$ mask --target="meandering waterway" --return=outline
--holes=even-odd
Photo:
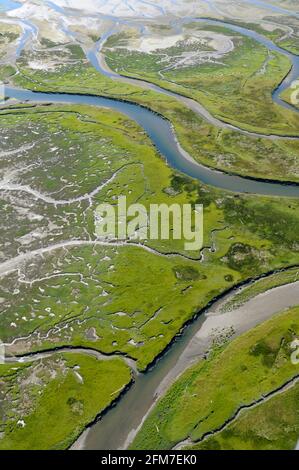
[[[220,314],[220,307],[224,301],[215,304],[188,327],[182,336],[177,339],[154,367],[146,373],[137,375],[135,382],[114,408],[90,429],[86,431],[73,448],[104,449],[126,448],[131,441],[137,430],[159,396],[167,389],[171,382],[193,362],[203,356],[210,346],[213,328],[233,331],[233,336],[240,334],[265,320],[282,309],[299,304],[299,283],[277,288],[248,301],[246,305],[226,314]],[[7,92],[10,97],[33,102],[46,102],[90,105],[109,108],[122,113],[135,120],[145,131],[170,166],[209,185],[234,192],[258,194],[276,196],[299,197],[299,185],[266,182],[226,174],[206,167],[196,162],[179,146],[171,124],[160,116],[136,104],[102,97],[56,93],[50,94],[8,88]],[[122,77],[108,70],[101,55],[98,61],[98,51],[104,44],[103,39],[94,50],[88,52],[87,56],[100,73],[108,74],[112,79],[126,81],[174,97],[214,125],[236,130],[256,138],[262,135],[247,132],[215,118],[204,107],[192,100],[143,81]],[[223,22],[193,18],[186,18],[181,22],[192,21],[205,22],[212,25],[221,25],[241,34],[251,37],[269,49],[283,54],[289,58],[292,64],[291,72],[273,93],[273,100],[280,105],[296,111],[292,106],[281,100],[281,94],[299,74],[299,57],[280,48],[264,37],[247,29]],[[32,35],[36,33],[36,29],[28,23],[28,28],[24,28],[24,34],[18,50],[18,55]],[[16,2],[7,1],[11,8]],[[279,136],[267,136],[267,138],[282,138]]]

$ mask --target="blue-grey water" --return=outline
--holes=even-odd
[[[263,9],[269,10],[275,13],[278,13],[283,15],[292,16],[298,18],[299,18],[299,13],[295,11],[289,10],[285,8],[263,1],[259,0],[245,0],[247,4],[251,4]]]
[[[10,0],[1,0],[0,3],[0,12],[4,12],[19,8],[20,6],[21,8],[22,4],[18,2]]]
[[[15,54],[16,59],[18,59],[26,45],[28,44],[30,40],[38,35],[38,29],[34,24],[27,20],[20,20],[20,24],[23,30],[23,33],[17,46]]]
[[[224,21],[216,20],[208,20],[200,18],[184,20],[184,22],[189,21],[194,21],[214,26],[223,26],[230,30],[241,34],[242,35],[250,38],[265,46],[268,50],[276,52],[283,55],[289,59],[291,68],[289,73],[280,84],[273,92],[272,96],[274,102],[294,112],[298,113],[298,109],[281,99],[282,92],[289,88],[289,87],[295,80],[299,78],[299,56],[292,53],[280,47],[264,36],[256,32],[243,27],[228,23]]]

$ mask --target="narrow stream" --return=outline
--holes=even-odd
[[[108,449],[125,448],[133,437],[136,430],[153,405],[158,394],[165,390],[171,381],[189,365],[191,360],[200,358],[199,349],[194,348],[196,337],[208,320],[207,314],[219,314],[217,302],[206,314],[199,317],[184,332],[151,370],[145,374],[140,374],[131,388],[115,407],[105,414],[102,419],[86,432],[75,446],[90,449]],[[100,97],[55,93],[50,94],[7,88],[7,94],[17,99],[35,102],[46,102],[90,105],[109,108],[123,113],[137,122],[146,132],[158,150],[170,166],[209,185],[234,192],[291,197],[299,197],[299,186],[259,181],[225,174],[198,164],[179,147],[170,123],[152,112],[135,104]],[[241,332],[268,318],[283,308],[299,304],[299,289],[297,284],[282,287],[265,294],[262,300],[263,314],[246,323],[245,318],[239,315],[231,320],[236,325],[236,334]],[[251,37],[271,50],[281,53],[289,57],[293,65],[292,71],[273,94],[273,100],[278,104],[294,111],[293,107],[281,100],[280,95],[299,74],[299,57],[285,51],[255,32],[223,22],[189,18],[182,21],[200,21],[213,25],[221,25],[241,34]],[[88,52],[88,58],[101,73],[110,74],[101,65],[97,58],[97,50]],[[147,83],[148,88],[180,99],[183,97]],[[19,54],[34,31],[28,27],[27,37],[25,33],[19,49]],[[124,79],[111,71],[111,78]],[[279,292],[279,297],[273,302],[273,296]],[[129,79],[139,86],[139,80]],[[17,4],[8,0],[4,4]],[[201,107],[201,112],[210,115]],[[222,123],[227,128],[233,127]],[[250,301],[247,306],[250,310]]]
[[[283,55],[289,59],[292,66],[290,72],[277,88],[273,91],[272,95],[273,101],[279,105],[284,107],[294,112],[298,113],[299,111],[297,108],[286,102],[280,97],[283,92],[299,77],[299,56],[287,51],[273,43],[271,40],[260,34],[256,32],[243,27],[228,23],[224,21],[212,20],[207,20],[199,18],[194,20],[197,22],[207,24],[214,26],[222,26],[232,31],[239,33],[244,36],[250,37],[252,39],[265,46],[268,50],[276,52]]]
[[[277,5],[270,4],[265,1],[257,0],[244,0],[246,1],[246,3],[254,5],[260,8],[269,10],[275,13],[277,13],[285,15],[294,17],[299,18],[299,13],[294,11],[283,8]]]
[[[170,383],[203,352],[203,347],[207,347],[205,340],[204,325],[209,321],[208,314],[198,318],[173,345],[152,370],[139,376],[132,387],[117,405],[79,439],[75,447],[87,449],[107,449],[126,448],[132,440],[137,430],[159,396],[166,391]],[[258,298],[263,309],[259,311],[256,299],[249,301],[243,312],[238,310],[229,315],[223,315],[224,325],[227,321],[234,325],[239,334],[251,328],[282,309],[293,305],[297,305],[299,301],[299,283],[295,285],[284,286],[273,290]],[[273,93],[273,99],[276,103],[294,111],[296,109],[281,100],[280,95],[299,75],[299,57],[285,51],[257,33],[232,25],[222,22],[222,25],[247,36],[251,37],[264,45],[269,49],[286,55],[292,63],[292,69],[289,75]],[[189,167],[191,174],[185,167],[186,160],[183,154],[184,168],[174,162],[172,155],[162,151],[155,139],[143,123],[139,122],[149,134],[155,144],[171,165],[184,172],[203,181],[203,173],[198,174],[198,165],[194,168]],[[101,39],[96,48],[90,52],[88,57],[97,70],[112,78],[118,79],[123,78],[103,67],[97,56],[97,50],[102,47],[109,34]],[[149,83],[147,87],[164,94],[176,95]],[[249,318],[253,308],[257,314]],[[208,313],[215,313],[215,305]],[[222,324],[218,317],[215,325]],[[219,25],[219,23],[211,21],[209,24]],[[234,190],[236,185],[231,186],[227,189]],[[135,84],[139,84],[139,80],[135,80]],[[212,184],[215,185],[215,179]]]
[[[73,448],[103,450],[127,448],[134,437],[144,418],[149,412],[159,396],[165,392],[173,381],[189,366],[200,359],[211,344],[213,328],[224,328],[235,327],[235,337],[261,323],[282,310],[299,304],[299,281],[298,283],[275,288],[250,300],[242,307],[238,308],[227,314],[221,314],[221,308],[227,301],[231,294],[221,301],[217,302],[186,329],[183,335],[178,338],[172,346],[149,372],[139,375],[133,385],[115,407],[111,409],[78,440]]]
[[[288,58],[292,67],[289,73],[277,88],[273,91],[272,96],[274,102],[283,107],[297,113],[299,112],[297,108],[286,102],[280,96],[299,76],[299,56],[296,55],[280,47],[264,36],[254,31],[241,26],[238,26],[225,21],[202,18],[191,18],[184,18],[179,22],[181,26],[193,22],[205,24],[213,26],[221,26],[234,32],[253,39],[264,46],[269,50],[283,55]],[[92,64],[100,73],[113,79],[118,79],[133,84],[145,87],[166,95],[174,97],[182,101],[182,97],[176,93],[172,92],[153,84],[141,80],[123,76],[116,73],[108,68],[101,58],[99,60],[97,55],[104,46],[106,41],[115,31],[112,30],[104,34],[93,49],[86,54]],[[212,119],[207,110],[201,109],[201,115],[212,123],[217,125],[216,121],[220,120]],[[225,127],[237,130],[242,130],[234,126],[226,124]],[[242,131],[249,135],[250,132]],[[185,99],[186,104],[190,106]]]

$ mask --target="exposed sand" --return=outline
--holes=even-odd
[[[208,31],[193,30],[192,33],[184,34],[184,33],[165,36],[146,35],[139,38],[134,38],[128,41],[125,47],[129,50],[134,50],[145,53],[151,53],[159,49],[167,49],[177,45],[182,41],[184,41],[185,45],[189,46],[193,44],[200,43],[203,47],[212,48],[220,55],[224,54],[233,50],[234,48],[233,42],[229,36]],[[188,56],[188,52],[184,52],[184,56]],[[189,54],[194,54],[194,51]],[[208,52],[201,52],[206,54]]]
[[[224,302],[217,303],[205,316],[205,320],[197,333],[192,339],[174,368],[170,372],[157,391],[158,395],[164,394],[171,382],[183,372],[188,364],[190,365],[202,358],[212,345],[214,341],[226,335],[232,338],[237,336],[247,331],[271,317],[276,313],[293,306],[299,305],[299,282],[278,287],[258,295],[247,302],[243,305],[229,312],[221,313]]]

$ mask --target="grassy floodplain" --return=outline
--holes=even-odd
[[[15,70],[12,65],[8,65],[10,62],[10,55],[12,55],[17,47],[19,38],[21,33],[21,28],[17,25],[13,25],[2,23],[0,23],[0,57],[2,63],[0,69],[0,80],[2,81],[15,74]],[[6,65],[3,64],[6,62]]]
[[[16,337],[30,337],[16,343],[13,350],[18,353],[68,344],[91,346],[108,353],[122,351],[138,360],[138,365],[142,370],[163,350],[188,319],[214,297],[240,281],[299,261],[296,253],[297,201],[232,195],[209,188],[188,178],[173,173],[150,145],[148,139],[134,123],[119,114],[87,107],[52,106],[3,111],[1,121],[6,136],[14,132],[17,147],[22,147],[38,140],[31,130],[49,138],[41,142],[44,159],[34,166],[35,154],[31,149],[22,155],[27,163],[26,170],[21,169],[19,176],[21,187],[28,186],[57,200],[63,200],[85,194],[117,172],[115,179],[101,189],[90,208],[88,200],[56,206],[40,200],[35,201],[35,231],[32,237],[32,218],[34,211],[24,208],[25,213],[18,213],[19,197],[32,202],[32,196],[25,192],[4,192],[2,211],[4,220],[9,213],[10,231],[18,234],[14,243],[8,244],[9,235],[3,234],[3,243],[7,245],[6,260],[20,253],[35,250],[75,238],[87,242],[95,239],[95,210],[99,202],[114,202],[119,194],[127,194],[129,202],[140,202],[148,206],[149,202],[182,203],[203,203],[205,208],[204,260],[200,263],[200,253],[185,252],[181,241],[154,240],[148,244],[158,252],[149,253],[139,247],[103,247],[81,246],[65,249],[71,254],[56,260],[66,251],[62,248],[44,254],[46,262],[39,261],[36,269],[31,267],[32,259],[25,260],[24,269],[28,282],[18,281],[18,295],[5,291],[19,279],[14,272],[4,282],[1,294],[3,314],[1,322],[3,340],[9,342]],[[73,141],[72,152],[63,161],[65,141]],[[90,339],[86,333],[93,325],[98,332],[95,338]],[[15,161],[14,153],[7,161],[6,172]],[[145,277],[141,283],[138,267],[144,266]],[[57,295],[66,301],[59,306],[54,299]],[[72,174],[67,171],[72,157]],[[167,257],[167,253],[177,253],[183,255]],[[61,170],[57,173],[58,158]],[[35,151],[40,154],[37,142]],[[12,193],[17,200],[11,199]]]
[[[0,26],[0,52],[1,56],[4,56],[7,52],[7,48],[9,47],[13,47],[15,46],[20,34],[21,30],[17,25],[11,25],[3,23],[1,23]]]
[[[226,303],[223,308],[223,311],[229,311],[238,307],[245,304],[249,300],[260,294],[265,292],[276,287],[297,282],[299,279],[299,267],[295,267],[288,270],[282,272],[276,273],[272,275],[262,279],[243,289],[238,293],[233,296],[233,298]]]
[[[59,200],[66,200],[86,194],[117,172],[116,176],[94,196],[92,204],[84,200],[79,203],[64,203],[58,206],[34,197],[24,190],[2,191],[1,219],[10,221],[10,230],[18,234],[13,243],[3,234],[3,245],[7,248],[1,260],[12,259],[19,253],[36,250],[76,238],[87,243],[94,239],[94,212],[99,202],[114,202],[118,195],[126,194],[130,202],[202,203],[205,209],[204,259],[200,262],[199,253],[185,252],[182,243],[159,240],[149,244],[157,253],[146,252],[142,247],[128,246],[104,247],[92,245],[60,248],[23,261],[19,271],[13,271],[1,280],[1,339],[8,343],[15,340],[8,350],[15,355],[67,346],[92,348],[105,354],[115,354],[135,360],[139,369],[144,370],[166,347],[186,323],[213,298],[241,281],[278,268],[298,263],[297,233],[298,221],[298,201],[245,195],[236,195],[210,188],[187,177],[174,173],[157,153],[139,127],[121,114],[91,107],[62,105],[33,107],[26,105],[1,111],[2,136],[7,145],[7,157],[0,170],[9,174],[17,163],[17,183],[23,187],[36,189],[40,195]],[[84,413],[79,423],[64,427],[65,433],[59,446],[68,444],[91,417],[92,412]],[[6,447],[11,426],[26,437],[25,442],[30,442],[30,427],[19,428],[4,415],[2,444]],[[39,402],[35,406],[22,416],[25,422],[32,414],[39,413]],[[39,446],[51,449],[54,440],[45,438]],[[45,426],[42,413],[37,428]],[[16,160],[15,149],[19,151],[23,160]],[[8,138],[12,132],[15,137],[14,141]],[[167,252],[180,255],[168,257]],[[33,222],[36,226],[32,237]]]
[[[178,67],[174,58],[188,50],[187,41],[178,42],[176,46],[169,48],[157,50],[151,53],[135,51],[130,48],[130,40],[127,40],[127,48],[118,47],[112,37],[112,49],[107,41],[105,51],[107,64],[113,69],[124,75],[142,78],[194,99],[201,103],[214,115],[220,119],[251,131],[287,135],[291,132],[298,135],[298,116],[289,111],[284,109],[273,103],[272,92],[280,83],[290,69],[291,65],[288,59],[281,54],[268,50],[262,45],[250,38],[241,35],[221,26],[201,26],[210,32],[220,33],[233,39],[234,50],[224,55],[217,61]],[[195,31],[201,27],[191,23],[184,33],[192,37],[192,27]],[[124,44],[120,35],[120,46]],[[167,63],[165,56],[169,58]]]
[[[56,353],[49,358],[26,364],[6,365],[0,367],[1,398],[5,395],[5,400],[1,400],[0,445],[0,450],[40,450],[47,449],[56,450],[68,448],[87,425],[116,398],[131,380],[130,370],[121,359],[113,359],[105,361],[101,361],[83,354],[68,353],[62,354]]]
[[[100,74],[83,59],[78,59],[77,54],[71,56],[72,63],[62,64],[61,57],[48,50],[43,60],[56,63],[56,67],[44,70],[30,68],[30,64],[35,56],[23,53],[18,63],[19,74],[14,77],[15,84],[22,87],[38,91],[51,91],[88,94],[113,97],[132,101],[145,106],[161,114],[171,121],[174,126],[176,134],[182,147],[196,160],[205,165],[228,172],[248,176],[281,181],[299,181],[298,168],[298,154],[299,140],[272,140],[264,138],[252,138],[230,130],[215,128],[175,99],[130,85],[112,80]],[[288,126],[286,134],[299,135],[297,131],[283,116],[283,124]],[[269,85],[267,103],[271,100],[271,91],[275,85],[271,74],[272,81]],[[264,129],[264,123],[258,131],[267,134],[273,132],[268,129]],[[234,89],[234,99],[240,101],[239,93]],[[291,120],[297,121],[297,117],[290,112]],[[117,56],[122,60],[123,49]],[[288,66],[284,69],[281,76],[288,70]],[[169,82],[163,82],[163,86],[168,86]],[[285,113],[285,110],[279,108],[279,112]],[[240,80],[236,78],[236,82],[240,84]],[[262,49],[265,59],[265,52],[263,47]],[[213,64],[209,67],[218,67]],[[258,85],[259,90],[263,89]],[[279,129],[275,130],[279,134]]]
[[[222,348],[214,350],[207,359],[200,362],[185,372],[158,403],[147,419],[132,445],[133,449],[169,449],[189,437],[195,442],[201,440],[206,434],[218,429],[238,411],[239,407],[252,404],[257,400],[282,386],[299,374],[298,366],[292,364],[290,357],[292,350],[289,344],[298,336],[299,330],[298,318],[299,308],[294,308],[280,314],[238,338]],[[298,438],[298,415],[296,401],[298,386],[291,389],[284,395],[273,397],[271,401],[263,403],[252,410],[245,411],[243,415],[220,433],[213,436],[200,444],[196,444],[196,448],[232,448],[236,449],[251,448],[276,449],[283,448],[294,449]],[[274,405],[281,406],[272,414]]]

